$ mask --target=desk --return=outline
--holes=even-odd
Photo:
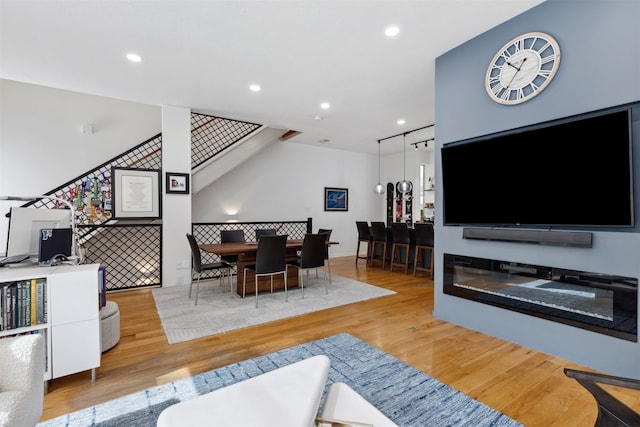
[[[243,242],[229,242],[231,243],[208,244],[200,244],[199,247],[205,252],[221,256],[224,255],[238,255],[237,272],[236,291],[238,295],[242,296],[242,291],[244,267],[255,263],[255,258],[258,246],[257,243]],[[286,261],[291,262],[298,259],[297,251],[301,250],[303,241],[302,239],[292,239],[287,241],[286,248]],[[287,269],[287,286],[289,289],[299,287],[298,273],[296,268]],[[255,293],[255,276],[253,271],[247,271],[247,277],[246,294],[249,295]],[[270,291],[270,277],[263,276],[259,278],[258,285],[258,292]],[[284,281],[282,276],[275,276],[273,284],[274,290],[284,290]],[[337,242],[328,242],[327,245],[337,244]]]

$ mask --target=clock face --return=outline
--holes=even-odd
[[[536,96],[548,85],[557,72],[560,61],[560,49],[556,40],[548,34],[537,32],[532,32],[516,37],[501,48],[493,58],[487,70],[485,78],[485,86],[490,98],[501,104],[510,105],[519,104]]]

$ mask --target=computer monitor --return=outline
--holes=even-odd
[[[54,265],[65,260],[66,262],[71,255],[72,241],[72,228],[51,228],[40,230],[39,241],[39,249],[38,260],[41,265]]]
[[[66,228],[70,227],[71,221],[71,211],[67,209],[56,209],[11,207],[10,216],[6,256],[23,255],[28,255],[34,258],[38,256],[39,248],[40,230],[44,229],[61,228]]]

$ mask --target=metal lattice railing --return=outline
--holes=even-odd
[[[106,272],[107,276],[106,283],[108,291],[162,285],[161,264],[162,224],[113,224],[98,227],[80,226],[86,236],[91,236],[82,247],[85,253],[85,263],[97,263],[107,266]]]
[[[198,243],[203,244],[212,244],[221,243],[220,235],[220,231],[225,230],[236,230],[240,229],[244,231],[245,240],[249,242],[255,241],[255,231],[258,229],[276,229],[278,234],[286,234],[289,239],[303,239],[305,234],[311,232],[312,228],[312,219],[310,218],[305,221],[265,222],[227,223],[196,223],[192,224],[192,234]],[[220,262],[220,257],[216,255],[201,252],[203,263]],[[217,277],[218,271],[212,271],[203,273],[201,277]]]
[[[245,122],[192,113],[191,118],[191,123],[192,169],[194,169],[254,132],[262,126],[258,124]]]

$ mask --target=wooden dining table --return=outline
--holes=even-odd
[[[229,243],[200,244],[199,246],[203,251],[220,256],[234,255],[238,255],[237,268],[236,293],[242,297],[242,292],[245,266],[255,264],[257,250],[258,246],[257,242],[227,242]],[[291,239],[287,240],[285,258],[286,262],[292,262],[298,259],[297,252],[301,250],[304,239]],[[295,268],[287,269],[287,288],[290,289],[299,287],[298,270]],[[246,280],[246,295],[255,294],[255,276],[253,271],[248,270]],[[267,292],[271,290],[271,278],[266,276],[262,276],[258,278],[258,292]],[[284,280],[282,275],[273,276],[273,290],[276,291],[284,290]],[[338,244],[338,242],[330,241],[328,245]]]

